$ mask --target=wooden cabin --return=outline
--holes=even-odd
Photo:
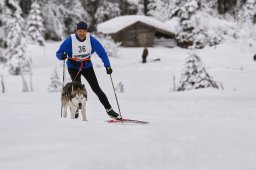
[[[97,28],[98,32],[104,34],[109,35],[117,42],[121,42],[121,45],[127,47],[151,47],[155,45],[155,40],[159,38],[162,38],[170,40],[175,38],[175,34],[170,31],[169,30],[163,23],[151,17],[134,15],[131,15],[127,16],[121,16],[107,21],[98,25]]]

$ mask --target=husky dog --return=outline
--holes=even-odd
[[[65,85],[62,91],[61,100],[64,111],[63,116],[65,119],[67,116],[67,109],[70,108],[71,117],[72,119],[77,118],[78,118],[79,113],[79,109],[81,109],[81,113],[83,118],[83,121],[87,121],[86,115],[86,111],[85,109],[87,97],[87,92],[84,85],[83,85],[79,82],[70,82]]]

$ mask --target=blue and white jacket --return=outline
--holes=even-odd
[[[104,64],[105,67],[109,67],[110,66],[110,62],[109,61],[108,56],[104,48],[99,41],[92,36],[90,34],[90,40],[92,48],[91,54],[94,52],[98,53],[97,54],[101,59]],[[72,39],[70,34],[69,38],[68,36],[61,45],[59,49],[56,53],[56,56],[60,61],[65,51],[70,59],[71,57],[72,59]],[[68,68],[72,68],[79,69],[82,62],[70,60],[68,59],[66,63]],[[83,65],[83,69],[90,68],[93,66],[91,61],[88,61]],[[80,40],[77,35],[78,34],[75,34],[78,41],[82,42],[85,40]]]

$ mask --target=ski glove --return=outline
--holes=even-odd
[[[113,72],[111,67],[109,66],[105,68],[107,69],[106,70],[107,74],[112,74],[112,72]]]
[[[67,58],[67,54],[68,53],[64,52],[61,57],[61,60],[65,60]]]

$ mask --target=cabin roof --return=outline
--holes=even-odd
[[[144,24],[144,25],[148,25],[149,27],[153,27],[157,30],[168,34],[174,34],[168,26],[168,25],[152,17],[150,17],[142,15],[124,15],[126,16],[122,16],[116,17],[100,24],[98,24],[97,29],[98,32],[105,34],[114,34],[136,23],[140,22]]]

